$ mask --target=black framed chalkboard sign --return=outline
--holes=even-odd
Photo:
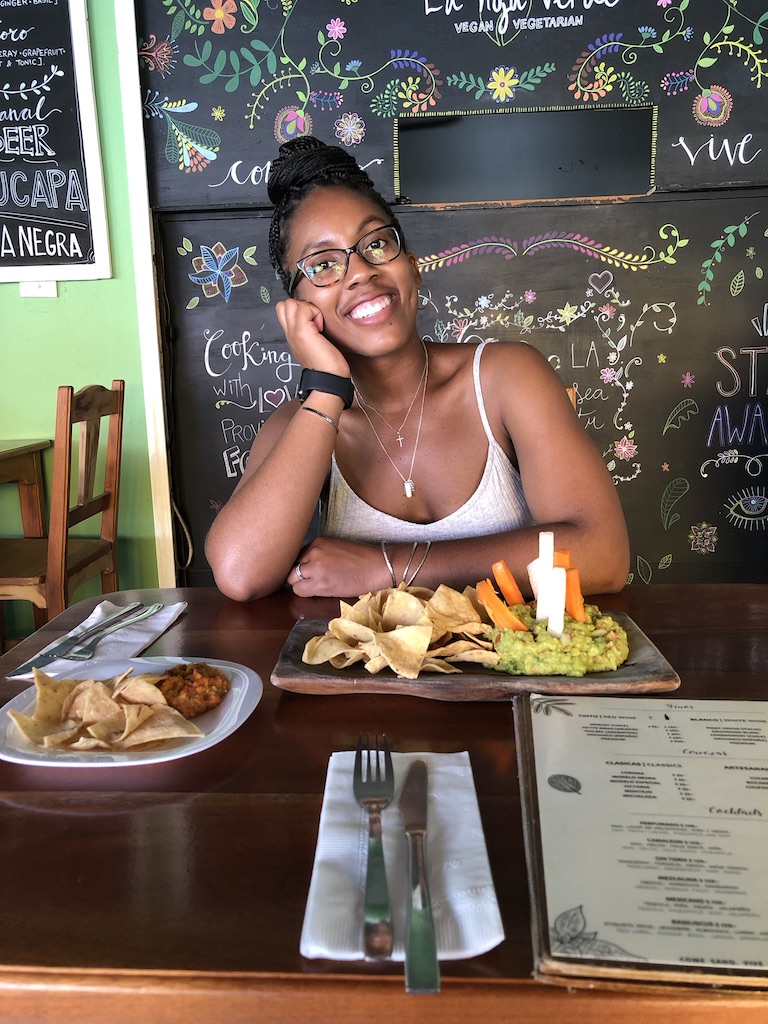
[[[0,281],[41,281],[89,279],[111,277],[104,194],[90,58],[86,0],[0,0]]]

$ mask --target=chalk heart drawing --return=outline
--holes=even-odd
[[[269,391],[265,391],[263,396],[265,401],[275,408],[279,407],[285,399],[285,393],[281,390],[271,390]]]
[[[607,270],[600,273],[595,273],[590,275],[588,279],[589,285],[601,295],[612,283],[614,278],[611,271]]]

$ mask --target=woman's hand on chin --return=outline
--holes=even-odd
[[[392,583],[379,546],[327,537],[317,537],[301,553],[297,562],[288,575],[286,581],[299,597],[334,597],[355,598],[363,594],[385,588]]]
[[[351,376],[350,368],[345,358],[332,342],[323,334],[324,322],[322,313],[312,302],[289,298],[276,303],[276,313],[291,351],[302,366],[313,369],[346,377]]]

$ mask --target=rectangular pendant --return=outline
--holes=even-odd
[[[406,498],[412,498],[415,486],[412,480],[406,480],[404,483],[404,493]]]

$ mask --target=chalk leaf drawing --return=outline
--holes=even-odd
[[[634,955],[614,943],[596,938],[598,933],[586,931],[587,922],[581,905],[562,912],[555,918],[551,937],[553,953],[585,957],[599,958],[644,960],[645,958]]]
[[[711,256],[702,262],[701,268],[703,277],[697,288],[699,295],[697,305],[709,304],[708,296],[712,289],[712,284],[714,280],[716,267],[722,263],[723,257],[728,247],[734,247],[737,238],[744,238],[747,234],[749,222],[757,215],[757,211],[747,216],[738,224],[725,227],[720,236],[711,243],[710,247],[713,251]]]
[[[681,477],[677,477],[668,484],[664,491],[661,499],[660,510],[662,523],[666,532],[680,518],[678,513],[672,513],[673,507],[687,494],[690,489],[690,485],[687,479]]]
[[[659,263],[674,264],[676,250],[688,244],[688,239],[681,238],[678,230],[674,225],[666,224],[659,231],[659,235],[663,240],[672,239],[667,246],[657,249],[650,245],[645,246],[642,254],[635,254],[607,245],[575,232],[551,231],[526,239],[521,243],[510,239],[488,236],[469,242],[464,242],[443,251],[421,257],[418,262],[419,270],[423,273],[460,263],[474,256],[492,254],[502,255],[507,261],[519,256],[533,255],[545,249],[557,248],[568,249],[621,268],[630,270],[645,269]]]
[[[667,430],[672,429],[679,429],[682,423],[699,413],[699,408],[694,399],[686,398],[676,405],[667,418],[662,434],[666,434]]]

